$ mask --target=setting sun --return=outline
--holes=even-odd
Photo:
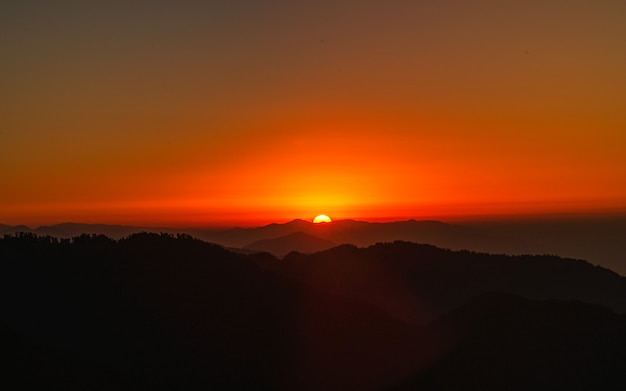
[[[313,219],[313,223],[330,223],[332,220],[326,215],[322,214],[317,216]]]

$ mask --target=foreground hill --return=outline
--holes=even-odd
[[[589,390],[595,389],[614,390],[626,389],[626,379],[623,375],[626,365],[626,317],[601,307],[574,301],[535,301],[504,294],[489,293],[472,300],[433,323],[429,328],[429,332],[434,338],[445,333],[449,348],[444,357],[425,370],[393,389],[394,391],[431,390]]]
[[[0,303],[3,309],[0,322],[4,357],[11,365],[3,368],[3,375],[18,380],[27,388],[99,389],[178,388],[229,389],[328,390],[351,389],[376,390],[387,386],[415,371],[424,359],[413,359],[418,348],[420,330],[394,319],[366,303],[339,297],[291,281],[258,265],[268,254],[256,258],[232,253],[220,247],[184,236],[137,234],[116,242],[103,236],[83,236],[68,240],[23,235],[0,239]]]
[[[232,389],[281,390],[488,389],[542,389],[563,385],[607,386],[623,379],[626,320],[615,311],[625,311],[626,279],[612,272],[580,261],[549,257],[513,257],[444,250],[432,246],[398,242],[359,248],[344,245],[311,255],[293,253],[280,260],[266,253],[244,255],[183,235],[175,236],[143,233],[119,240],[87,235],[65,240],[24,234],[0,238],[0,338],[5,382],[18,381],[24,388],[81,389]]]
[[[565,259],[553,256],[517,256],[495,255],[465,251],[451,251],[432,246],[407,242],[395,242],[375,245],[365,248],[345,245],[311,255],[293,253],[283,259],[281,271],[292,279],[341,296],[353,297],[372,304],[405,321],[423,324],[477,296],[490,291],[506,292],[530,298],[539,299],[577,300],[606,306],[620,312],[626,311],[626,278],[608,270],[581,260]]]

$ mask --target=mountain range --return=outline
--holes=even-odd
[[[338,244],[351,244],[362,247],[382,242],[401,240],[429,244],[448,249],[510,254],[549,254],[586,260],[626,275],[626,218],[563,219],[527,221],[499,221],[453,224],[436,221],[419,221],[413,220],[379,223],[350,220],[343,220],[318,224],[298,219],[282,224],[270,224],[262,227],[217,229],[150,227],[139,227],[115,225],[66,223],[32,229],[26,226],[14,226],[0,225],[0,235],[18,232],[30,232],[62,238],[68,238],[82,234],[103,234],[118,240],[133,233],[145,232],[166,233],[185,233],[206,241],[216,243],[229,248],[244,248],[270,252],[277,256],[283,256],[291,251],[306,252],[324,250],[323,240]],[[288,236],[297,233],[309,235],[306,241],[302,235]],[[269,240],[275,242],[260,242]]]

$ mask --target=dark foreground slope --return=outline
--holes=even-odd
[[[443,313],[459,306],[468,300],[490,291],[506,292],[534,299],[546,299],[577,300],[602,305],[620,312],[626,312],[626,278],[611,271],[581,260],[565,259],[553,256],[517,256],[495,255],[465,251],[451,251],[428,245],[405,242],[394,242],[374,245],[366,248],[344,245],[322,252],[309,255],[293,253],[283,259],[280,270],[290,278],[342,296],[353,297],[373,304],[400,319],[414,323],[428,323]]]
[[[346,298],[341,298],[294,283],[257,265],[266,261],[263,255],[252,258],[231,253],[219,247],[184,236],[176,238],[165,235],[139,234],[116,242],[102,236],[84,236],[65,241],[31,236],[7,237],[0,241],[1,330],[4,357],[10,366],[3,368],[3,378],[17,380],[26,387],[85,389],[187,389],[199,387],[205,389],[380,389],[415,371],[423,360],[418,343],[420,330],[395,320],[369,305]]]
[[[268,254],[243,255],[185,236],[138,234],[116,241],[100,236],[83,236],[68,240],[22,235],[0,239],[0,340],[4,365],[1,375],[5,382],[18,381],[24,388],[81,389],[179,389],[356,390],[460,388],[516,389],[516,377],[533,389],[565,384],[605,385],[618,383],[624,370],[625,320],[610,309],[623,311],[626,288],[623,277],[584,262],[550,257],[509,257],[441,250],[434,247],[401,242],[360,249],[346,245],[313,255],[291,254],[282,261]],[[575,371],[572,376],[566,375],[568,367]],[[510,292],[495,295],[486,291]]]
[[[576,301],[569,302],[528,300],[516,296],[498,293],[488,293],[474,299],[443,317],[429,326],[430,332],[436,331],[447,336],[450,349],[446,353],[445,357],[392,390],[396,391],[425,390],[608,390],[622,390],[626,388],[626,318],[605,308]]]

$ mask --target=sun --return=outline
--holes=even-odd
[[[317,216],[313,219],[313,223],[329,223],[333,221],[326,215],[322,214]]]

